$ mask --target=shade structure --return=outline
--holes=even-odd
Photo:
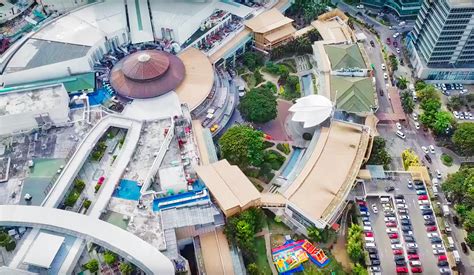
[[[311,95],[298,99],[294,105],[290,107],[289,111],[293,113],[292,120],[296,122],[304,122],[303,128],[309,128],[318,125],[327,119],[331,114],[333,105],[331,101],[327,98],[323,96],[319,95]]]
[[[183,62],[177,57],[167,52],[156,50],[143,50],[132,54],[117,62],[111,71],[110,78],[111,87],[120,95],[129,98],[150,98],[162,95],[175,89],[183,80],[185,76],[185,68]]]

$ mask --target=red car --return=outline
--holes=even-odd
[[[399,273],[407,273],[409,272],[407,267],[396,267],[396,272]]]
[[[398,238],[398,234],[396,233],[390,233],[392,234],[388,234],[388,235],[390,239],[394,239]]]
[[[411,269],[412,273],[422,273],[423,271],[421,267],[412,267]]]
[[[428,196],[426,195],[420,195],[419,197],[418,195],[418,200],[427,200],[428,198]]]
[[[439,255],[438,257],[438,261],[447,261],[447,256],[443,254],[444,255]]]
[[[432,232],[437,230],[437,227],[435,226],[430,226],[426,227],[426,229],[428,232]]]
[[[412,255],[408,255],[408,260],[418,260],[419,258],[420,257],[416,254],[410,254]]]
[[[373,233],[371,232],[366,232],[365,235],[367,237],[373,237]]]
[[[364,201],[357,201],[357,204],[360,206],[365,206],[368,204]]]
[[[395,250],[393,250],[393,254],[396,255],[402,255],[403,254],[403,250],[399,249]]]
[[[386,225],[388,227],[395,227],[398,225],[394,222],[387,222]]]

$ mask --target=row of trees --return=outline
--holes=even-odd
[[[462,155],[470,156],[474,156],[474,123],[462,123],[458,124],[456,129],[451,139],[453,143],[456,147],[457,151],[462,153]]]
[[[468,233],[466,238],[466,242],[470,247],[474,247],[474,168],[462,168],[457,172],[449,175],[442,185],[442,189],[447,195],[450,201],[454,203],[454,207],[461,220],[463,226]]]
[[[361,226],[355,223],[352,223],[348,230],[348,235],[346,245],[346,249],[349,256],[352,261],[356,264],[365,264],[365,253],[363,247],[362,230]]]
[[[389,169],[389,166],[392,160],[391,156],[390,155],[386,150],[386,141],[383,137],[378,136],[374,138],[373,143],[371,154],[367,164],[372,165],[383,165],[384,169]]]
[[[451,113],[446,111],[442,111],[441,108],[442,105],[439,94],[436,88],[432,85],[426,85],[417,91],[417,96],[420,101],[420,108],[424,111],[420,116],[420,120],[422,124],[431,129],[436,135],[440,135],[446,133],[447,129],[452,128],[455,122],[453,117]]]
[[[306,25],[313,21],[316,17],[324,12],[327,6],[331,2],[328,0],[322,0],[318,1],[312,0],[296,0],[291,6],[287,13],[290,15],[299,17],[303,20],[302,24]]]
[[[99,261],[96,259],[92,259],[85,264],[84,263],[83,268],[94,274],[98,272],[99,270]],[[104,261],[107,265],[111,265],[116,263],[118,260],[118,258],[116,254],[110,251],[106,251],[104,254]],[[119,269],[122,275],[131,275],[134,269],[132,265],[128,263],[122,262],[119,265]]]
[[[224,232],[227,237],[229,241],[237,245],[242,251],[245,258],[247,262],[253,262],[255,258],[256,251],[255,242],[255,234],[261,231],[264,224],[263,222],[265,218],[264,214],[262,210],[258,208],[250,208],[237,215],[233,216],[228,219],[224,229]]]

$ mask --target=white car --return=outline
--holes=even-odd
[[[397,38],[400,34],[401,33],[397,32],[393,35],[393,38]]]
[[[402,249],[403,248],[402,244],[394,244],[390,246],[392,247],[390,248],[395,249]]]
[[[377,204],[372,204],[372,209],[375,214],[377,214],[378,213],[378,209],[376,205]]]
[[[405,219],[409,219],[409,216],[407,215],[401,215],[400,218],[401,220]]]
[[[386,233],[398,233],[398,230],[395,228],[387,228],[386,231]]]
[[[446,253],[445,252],[445,250],[443,249],[433,249],[433,254],[437,255],[442,254]]]
[[[397,54],[400,54],[400,50],[401,49],[397,48],[396,49]]]
[[[435,154],[435,150],[434,145],[429,145],[429,149],[432,154]]]
[[[443,249],[444,248],[442,244],[433,244],[432,247],[434,249]]]
[[[387,80],[388,78],[388,77],[387,73],[384,73],[384,79]]]
[[[424,220],[430,220],[434,218],[432,215],[425,215],[423,216]]]
[[[427,154],[429,153],[428,149],[426,148],[428,147],[422,146],[421,148],[424,153]]]
[[[420,129],[420,123],[419,122],[415,122],[414,124],[416,129],[418,129],[416,130]]]
[[[421,205],[419,206],[420,210],[424,210],[431,209],[429,205]]]
[[[439,234],[437,233],[427,233],[427,237],[430,238],[439,237]]]
[[[394,217],[385,217],[384,220],[385,222],[389,222],[396,221],[396,218]]]
[[[403,199],[396,199],[396,203],[399,204],[404,204],[406,201]]]
[[[438,179],[441,179],[442,177],[442,176],[441,172],[437,169],[435,172]]]
[[[427,200],[419,200],[418,203],[420,205],[429,205],[429,201]]]
[[[381,66],[382,70],[386,70],[386,65],[382,63]]]
[[[398,122],[396,124],[396,128],[399,130],[403,129],[402,128],[401,124]]]
[[[413,184],[411,180],[408,180],[407,188],[408,187],[410,189],[414,188],[413,187]]]
[[[396,207],[397,205],[397,209],[407,209],[408,208],[406,204],[397,204]]]
[[[415,243],[406,243],[406,247],[409,248],[416,248],[419,246]]]
[[[459,119],[459,113],[457,111],[453,111],[453,114],[456,119]]]
[[[404,235],[411,236],[413,236],[413,231],[408,231],[404,232]]]
[[[410,261],[410,266],[421,266],[421,262],[416,260],[414,261]]]
[[[418,115],[415,113],[413,113],[413,117],[414,121],[417,121],[418,119]]]
[[[460,120],[464,120],[465,118],[463,113],[461,111],[459,114],[459,118]]]

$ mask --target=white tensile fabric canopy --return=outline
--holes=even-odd
[[[298,99],[294,105],[290,107],[289,111],[293,113],[292,120],[296,122],[304,122],[303,128],[308,128],[313,127],[321,123],[327,119],[331,115],[332,109],[332,102],[327,98],[323,96],[319,95],[310,95],[305,97]]]

